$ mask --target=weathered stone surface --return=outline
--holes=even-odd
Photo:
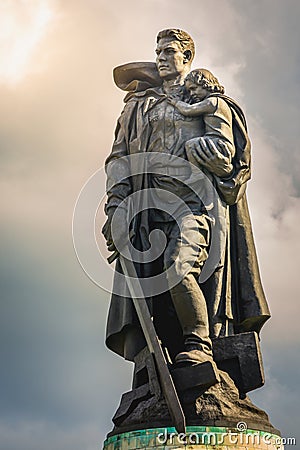
[[[214,358],[220,370],[227,372],[235,383],[241,393],[243,394],[260,387],[264,385],[264,375],[262,359],[258,336],[256,332],[247,332],[225,337],[218,338],[213,341],[213,346]]]
[[[204,393],[192,401],[190,400],[184,404],[185,412],[189,423],[193,424],[199,421],[204,424],[210,421],[221,421],[225,420],[235,422],[242,420],[260,423],[261,425],[270,426],[268,415],[252,403],[248,397],[244,399],[240,399],[238,390],[232,380],[227,373],[220,371],[220,383],[213,386]]]
[[[177,367],[173,370],[171,370],[171,374],[178,392],[183,392],[195,388],[200,389],[204,392],[209,388],[220,381],[218,371],[215,363],[209,361],[199,364],[189,365],[181,367]]]
[[[227,373],[219,371],[220,382],[211,387],[204,392],[198,386],[179,393],[188,426],[227,426],[235,427],[238,422],[243,421],[251,425],[251,428],[276,433],[277,432],[270,423],[268,416],[264,411],[255,406],[247,396],[243,399],[240,398],[238,389]],[[151,397],[141,401],[125,419],[114,428],[112,434],[144,428],[165,427],[172,426],[171,420],[166,403],[162,396],[155,395]]]
[[[126,418],[137,406],[141,401],[148,399],[151,395],[148,384],[140,386],[132,391],[123,394],[121,400],[120,405],[117,410],[112,420],[117,425],[121,424]]]

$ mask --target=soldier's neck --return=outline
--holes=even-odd
[[[184,84],[184,81],[186,74],[182,75],[179,75],[176,79],[166,80],[163,81],[163,89],[166,95],[175,93],[177,92],[175,91],[181,91]]]
[[[184,84],[185,79],[191,68],[190,65],[187,65],[182,73],[177,76],[176,78],[168,80],[166,79],[163,80],[163,89],[166,95],[167,94],[176,94],[176,91],[180,92],[181,91]]]

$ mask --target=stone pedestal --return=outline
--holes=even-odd
[[[193,450],[256,450],[284,450],[280,436],[270,432],[247,429],[245,422],[240,422],[236,428],[226,427],[219,427],[191,426],[186,428],[186,434],[178,434],[174,428],[157,428],[138,430],[110,436],[105,440],[103,450],[151,450],[155,449],[166,450],[178,449]]]
[[[173,365],[169,367],[186,420],[186,434],[177,434],[165,398],[161,389],[153,356],[146,347],[136,357],[132,390],[123,395],[119,406],[113,418],[114,427],[104,443],[104,450],[129,450],[142,449],[149,450],[157,448],[163,450],[181,449],[230,450],[282,450],[280,432],[273,427],[266,412],[254,405],[246,393],[264,384],[264,378],[258,339],[255,332],[217,339],[214,343],[214,362],[189,365]]]

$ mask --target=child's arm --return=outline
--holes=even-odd
[[[182,101],[175,100],[171,98],[168,98],[168,101],[175,107],[179,110],[179,112],[185,116],[193,117],[198,116],[204,114],[214,113],[216,109],[217,103],[217,99],[213,97],[208,98],[202,101],[191,105]]]

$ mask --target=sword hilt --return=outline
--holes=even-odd
[[[120,251],[116,250],[107,258],[108,263],[110,264],[116,260],[119,256],[119,252]],[[129,233],[129,240],[130,240],[134,237],[135,233],[135,232],[132,228]],[[121,250],[125,247],[126,243],[121,248]]]

